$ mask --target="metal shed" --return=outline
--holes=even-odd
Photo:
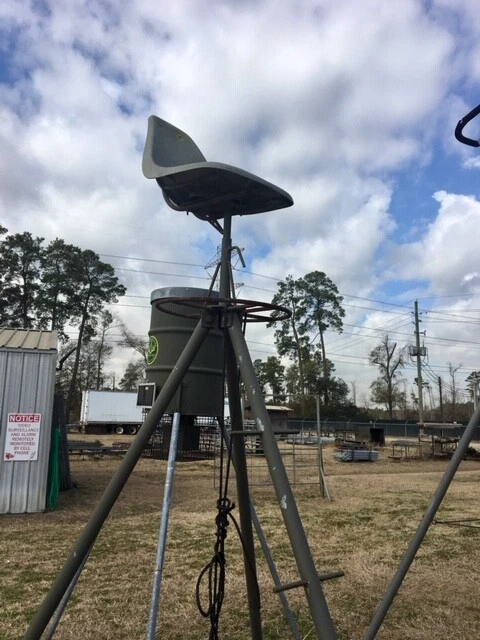
[[[38,512],[45,510],[54,393],[57,350],[57,335],[55,331],[39,331],[19,329],[0,328],[0,513]]]
[[[294,413],[292,409],[288,407],[275,405],[266,405],[266,409],[268,413],[273,427],[275,431],[288,431],[288,418],[289,414]],[[248,420],[253,418],[253,412],[250,406],[245,407],[245,416]]]

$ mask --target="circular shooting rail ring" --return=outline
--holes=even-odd
[[[154,302],[155,306],[158,310],[172,315],[189,319],[200,319],[203,311],[210,311],[216,313],[223,313],[238,312],[241,316],[243,321],[248,323],[271,322],[283,321],[291,317],[290,310],[279,305],[249,300],[212,297],[166,297]],[[178,311],[165,306],[170,304],[178,306],[185,307],[185,311]],[[191,312],[187,311],[190,309],[194,310]]]

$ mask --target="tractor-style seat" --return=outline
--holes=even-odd
[[[179,129],[153,115],[148,119],[148,130],[143,157],[142,168],[145,177],[156,179],[169,206],[177,211],[188,211],[200,218],[210,220],[222,219],[226,213],[233,215],[246,215],[270,211],[291,206],[294,201],[288,193],[276,186],[256,176],[236,167],[216,162],[207,162],[200,150],[189,136]]]

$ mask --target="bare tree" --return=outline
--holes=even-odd
[[[140,354],[146,365],[147,362],[148,342],[147,338],[140,337],[136,335],[127,327],[125,323],[121,322],[119,325],[122,337],[122,339],[119,345],[124,347],[133,349],[135,351]]]
[[[461,363],[455,366],[452,365],[452,363],[448,363],[449,369],[449,374],[452,380],[451,385],[452,412],[452,422],[455,422],[456,404],[456,398],[457,394],[456,385],[456,381],[455,376],[457,371],[462,367]]]
[[[362,406],[365,410],[369,410],[370,408],[370,399],[367,393],[366,394],[365,392],[361,394],[360,399]]]
[[[379,345],[370,352],[369,359],[370,364],[375,365],[379,368],[380,376],[371,384],[372,394],[372,399],[375,403],[384,404],[387,409],[390,418],[393,418],[393,410],[395,406],[404,402],[404,393],[397,388],[401,380],[398,376],[398,371],[404,367],[404,361],[405,347],[401,348],[397,348],[397,343],[389,340],[388,334],[386,334]]]
[[[107,333],[109,329],[113,328],[112,325],[116,316],[107,310],[103,310],[100,314],[98,336],[94,343],[94,348],[96,352],[96,372],[95,389],[99,390],[102,386],[104,382],[103,368],[107,357],[113,352],[113,347],[107,343]]]
[[[352,390],[352,400],[354,405],[356,406],[357,398],[357,383],[353,381],[350,381],[350,385]]]

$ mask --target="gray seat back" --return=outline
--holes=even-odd
[[[148,128],[143,157],[142,168],[144,175],[148,178],[156,178],[161,177],[169,173],[169,168],[182,166],[200,162],[206,162],[205,158],[193,140],[181,130],[156,116],[152,115],[148,120]]]

